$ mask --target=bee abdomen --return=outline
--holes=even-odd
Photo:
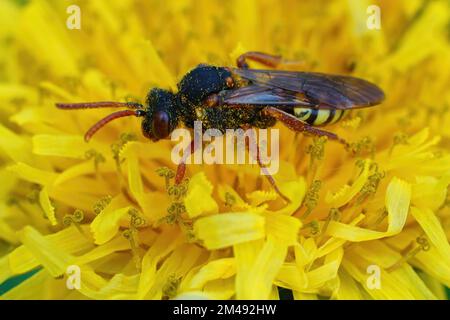
[[[294,115],[300,120],[313,126],[319,126],[332,124],[338,121],[343,117],[347,110],[333,109],[319,109],[313,108],[295,107],[294,110]]]

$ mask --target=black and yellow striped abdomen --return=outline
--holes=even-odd
[[[309,124],[313,126],[320,126],[327,125],[335,123],[341,119],[345,114],[348,110],[334,109],[322,109],[299,107],[294,107],[294,113],[295,117],[304,122]]]

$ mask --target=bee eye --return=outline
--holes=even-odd
[[[153,116],[152,125],[152,132],[156,139],[161,139],[166,138],[169,134],[169,117],[167,113],[168,112],[160,111],[156,111]]]

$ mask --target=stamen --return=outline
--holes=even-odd
[[[168,214],[167,216],[163,218],[167,224],[173,224],[178,223],[181,219],[181,215],[186,212],[186,208],[182,202],[173,202],[169,207],[167,210]]]
[[[376,151],[374,143],[371,137],[365,137],[364,138],[356,142],[350,144],[349,148],[352,153],[356,156],[361,156],[366,151],[369,153],[371,158],[373,159]]]
[[[84,220],[84,213],[82,210],[76,209],[72,215],[65,215],[63,218],[63,224],[68,227],[73,224],[82,235],[86,236],[85,232],[84,231],[81,227],[80,223]]]
[[[386,208],[383,208],[382,212],[381,213],[375,222],[373,226],[376,227],[388,216],[388,212]]]
[[[39,203],[39,201],[40,187],[33,185],[32,190],[26,195],[27,199],[30,204],[34,204]]]
[[[336,208],[331,208],[328,215],[320,232],[320,237],[317,242],[318,245],[320,245],[325,236],[325,234],[331,221],[339,221],[341,216],[341,212]]]
[[[132,250],[133,258],[135,262],[137,270],[141,271],[141,259],[138,248],[138,228],[143,226],[146,224],[145,220],[140,215],[137,209],[132,208],[127,212],[130,216],[130,227],[123,232],[124,237],[129,240],[131,249]]]
[[[175,172],[172,170],[166,167],[160,167],[162,168],[158,168],[156,171],[158,175],[165,178],[165,185],[166,191],[168,191],[170,186],[170,180],[174,178],[175,176]]]
[[[370,166],[375,166],[375,172],[371,175],[368,178],[368,179],[360,191],[356,203],[358,205],[360,204],[370,196],[375,194],[379,185],[380,181],[385,177],[385,172],[378,172],[378,167],[376,163],[374,163]]]
[[[131,249],[132,251],[133,259],[135,262],[136,267],[140,272],[141,268],[141,257],[140,257],[136,243],[135,236],[135,230],[130,229],[126,229],[122,234],[128,241],[129,239]]]
[[[225,206],[232,208],[236,203],[236,199],[235,198],[231,193],[227,192],[225,194]]]
[[[307,146],[306,151],[307,154],[310,154],[310,159],[308,173],[308,180],[309,182],[313,181],[316,175],[318,167],[318,163],[324,158],[324,151],[325,145],[328,140],[329,139],[325,136],[321,136],[319,137],[315,137],[313,138],[313,142],[312,144]]]
[[[177,294],[178,288],[181,282],[182,278],[173,274],[168,277],[168,278],[162,289],[162,300],[168,300],[174,298]]]
[[[113,154],[113,158],[116,164],[117,171],[119,183],[120,185],[120,190],[124,189],[123,188],[123,178],[121,165],[124,160],[120,158],[121,152],[124,147],[128,142],[137,140],[137,136],[131,133],[123,133],[120,137],[118,142],[113,143],[110,147]]]
[[[407,145],[408,143],[408,136],[406,133],[400,132],[394,135],[393,144],[390,148],[389,151],[389,155],[391,155],[394,148],[398,145]]]
[[[168,191],[168,195],[174,198],[175,201],[179,201],[180,199],[186,195],[188,188],[188,184],[189,182],[186,178],[182,183],[169,186]]]
[[[112,199],[113,198],[109,195],[106,196],[102,198],[97,202],[93,205],[93,211],[95,215],[97,215],[101,213],[110,203]]]
[[[320,180],[316,180],[315,179],[306,193],[303,205],[307,208],[305,212],[302,216],[301,219],[303,220],[307,218],[311,213],[316,206],[317,206],[319,198],[319,192],[322,184]]]
[[[316,236],[320,231],[320,225],[318,221],[316,220],[314,220],[304,225],[301,229],[301,231],[303,231],[307,230],[310,232],[311,236]]]
[[[89,149],[85,154],[85,158],[88,160],[94,159],[94,166],[97,178],[99,178],[100,174],[99,168],[99,164],[102,163],[106,162],[106,161],[105,157],[94,149]]]
[[[386,271],[391,272],[399,268],[405,263],[407,262],[420,252],[423,251],[427,251],[430,249],[430,245],[427,239],[428,238],[422,237],[424,236],[420,236],[418,237],[417,237],[415,242],[419,245],[415,247],[414,248],[415,244],[413,241],[406,249],[406,254],[399,260],[391,266],[386,269]]]
[[[138,210],[134,208],[131,208],[128,212],[128,213],[130,216],[130,222],[132,227],[136,229],[145,225],[146,223],[145,219],[141,217]]]

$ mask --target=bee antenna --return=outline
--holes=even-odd
[[[101,102],[73,103],[56,103],[56,107],[60,109],[70,110],[71,109],[80,109],[103,108],[118,108],[139,109],[143,109],[143,107],[140,103],[132,102],[124,102],[126,103],[121,102],[105,101],[99,101]]]
[[[132,116],[141,117],[145,115],[145,110],[139,109],[135,110],[123,110],[115,112],[111,114],[100,120],[91,127],[86,133],[84,137],[85,141],[87,142],[91,139],[94,134],[108,123],[116,119],[123,117]]]

